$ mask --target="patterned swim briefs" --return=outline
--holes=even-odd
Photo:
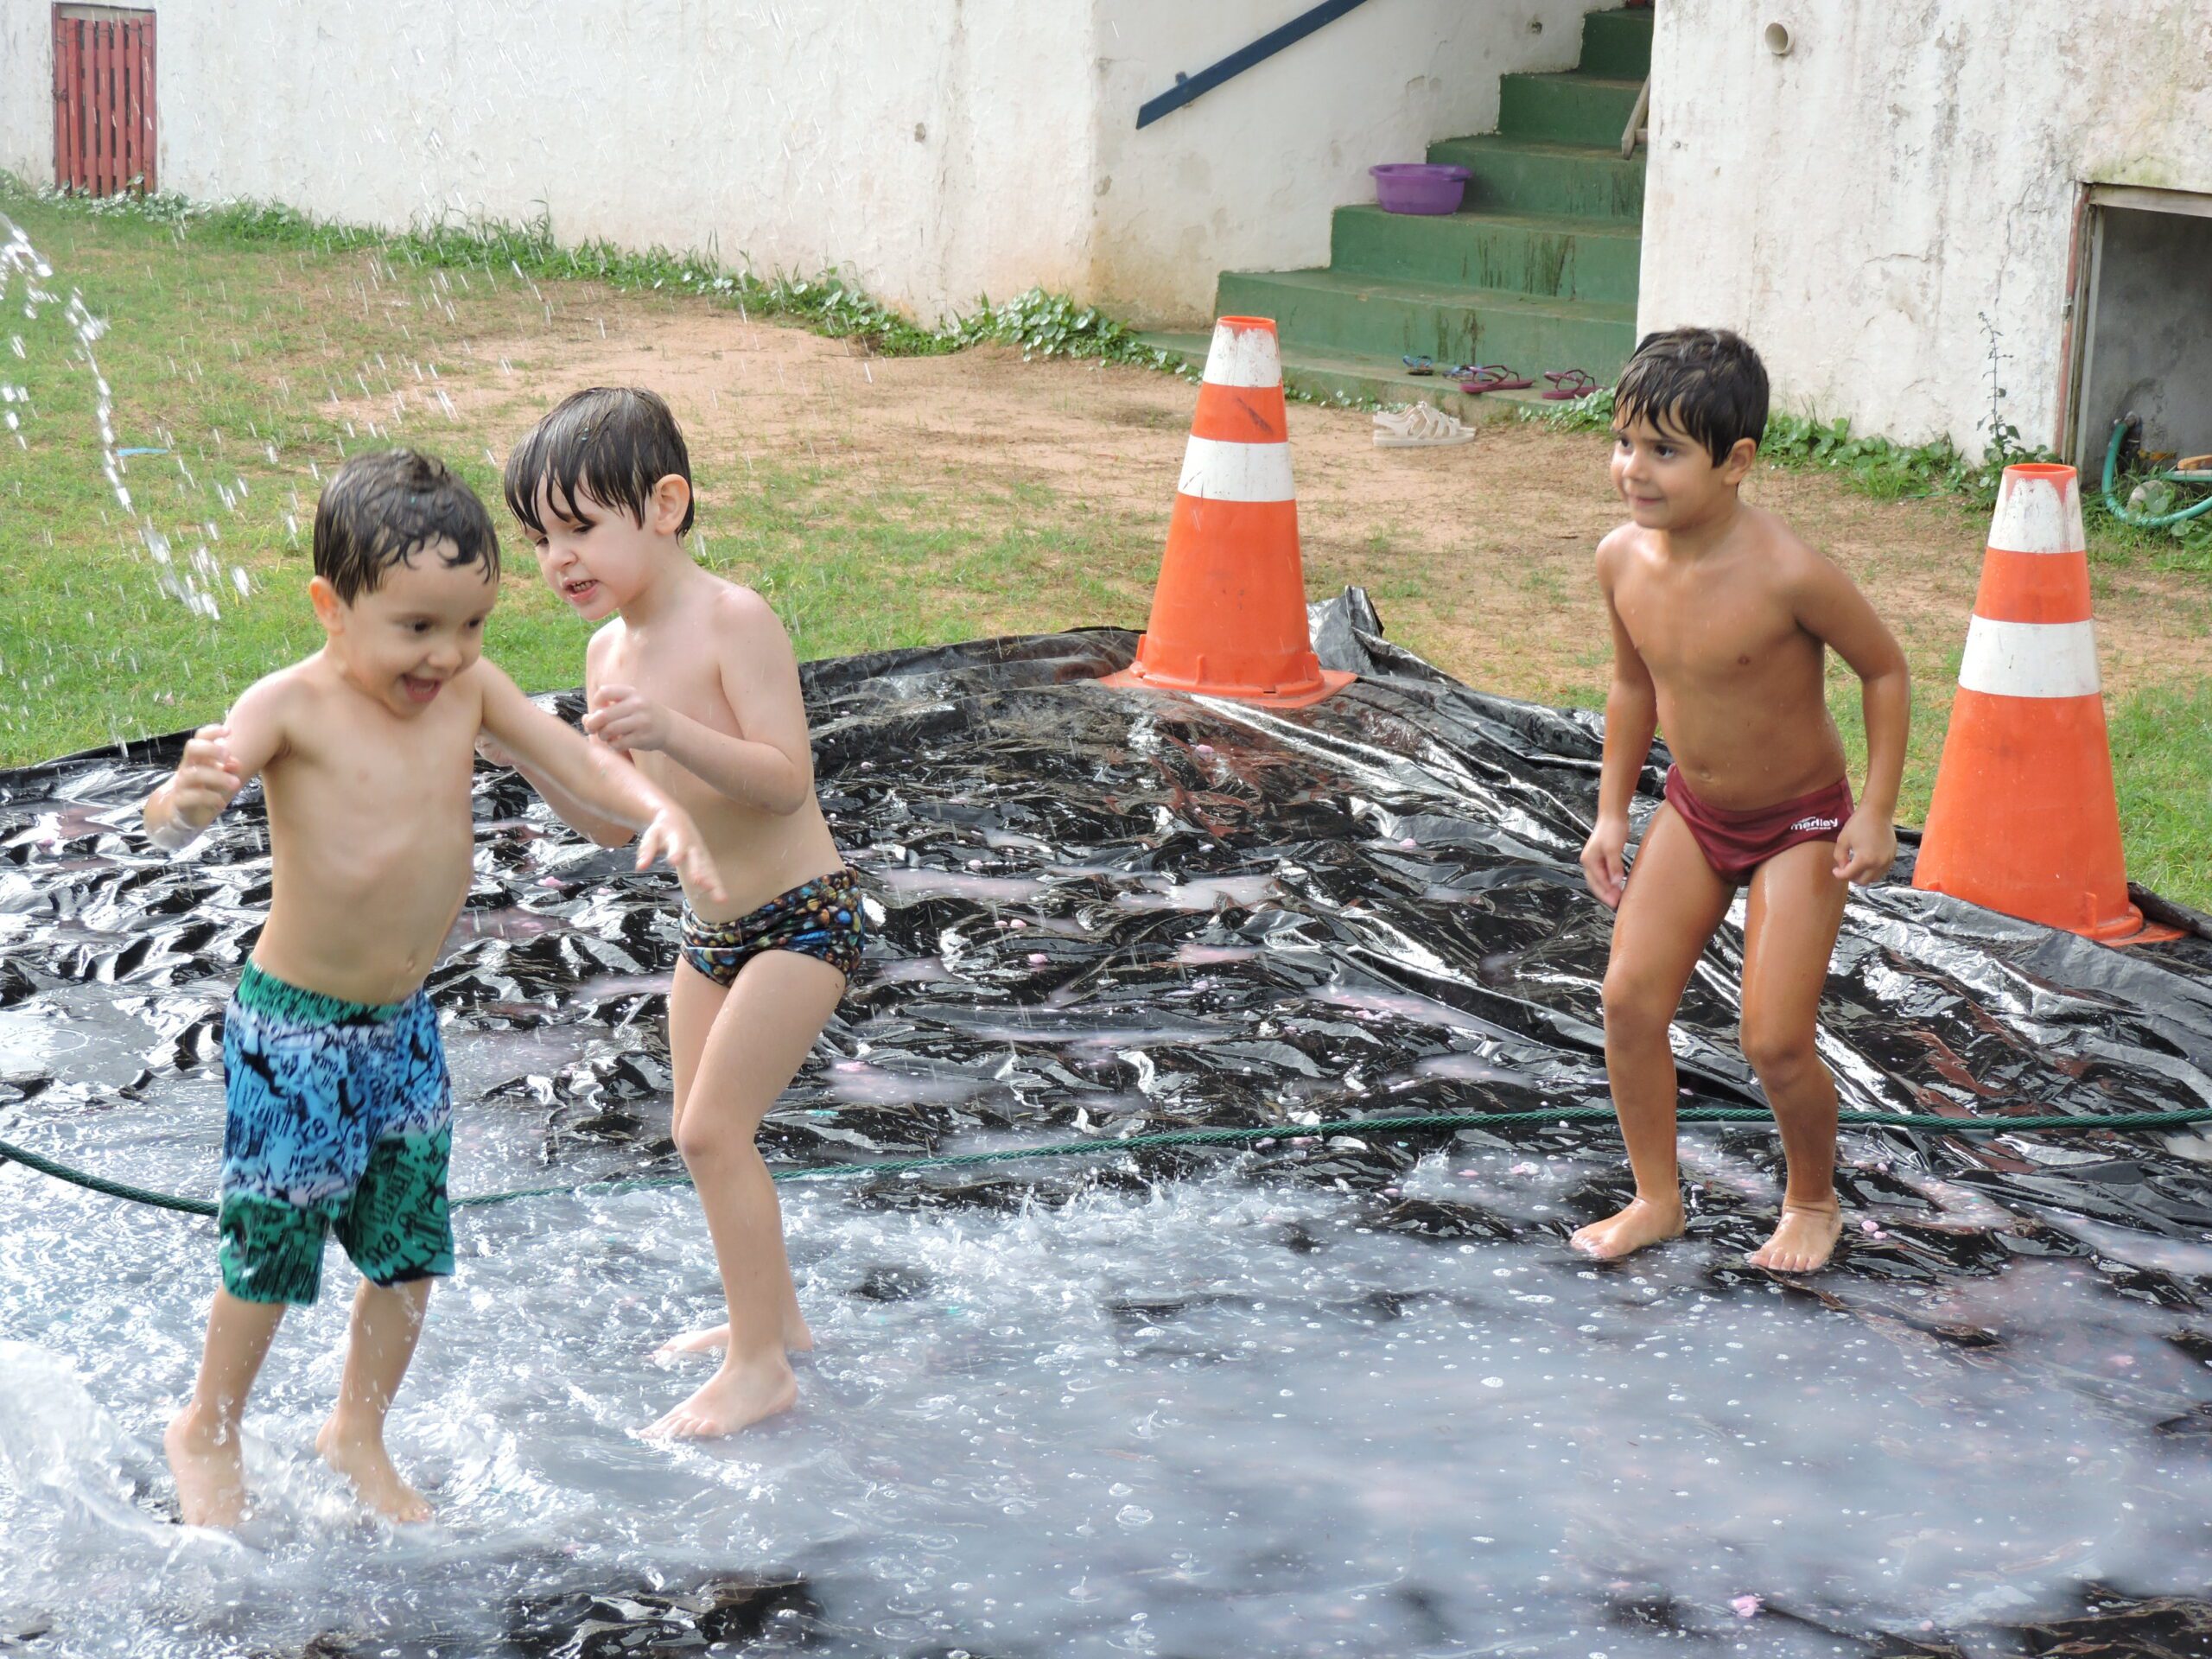
[[[332,1231],[366,1280],[380,1287],[453,1272],[453,1245],[446,1186],[450,1149],[450,1084],[434,1010],[423,992],[392,1006],[354,1004],[295,987],[248,963],[226,1010],[224,1042],[227,1110],[219,1224],[222,1281],[232,1296],[256,1302],[311,1303],[316,1299],[326,1233]]]
[[[724,988],[730,986],[746,963],[764,952],[785,950],[829,963],[849,979],[861,961],[866,929],[852,871],[844,868],[790,890],[745,916],[729,921],[712,922],[701,919],[686,903],[682,925],[682,955],[696,970]]]

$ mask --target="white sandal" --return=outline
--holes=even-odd
[[[1419,401],[1399,410],[1378,412],[1374,418],[1373,444],[1379,448],[1420,447],[1448,447],[1473,442],[1477,435],[1476,429],[1427,403]]]

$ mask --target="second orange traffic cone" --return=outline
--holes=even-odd
[[[1288,708],[1317,702],[1351,683],[1353,675],[1321,669],[1309,639],[1278,341],[1272,320],[1224,316],[1216,323],[1147,626],[1130,669],[1106,678],[1109,685],[1219,696]]]
[[[2171,930],[2147,927],[2128,895],[2095,647],[2077,477],[2072,467],[2030,463],[2005,468],[1913,885],[2113,944],[2177,937]]]

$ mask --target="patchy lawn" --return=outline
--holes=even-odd
[[[78,291],[108,328],[92,348],[112,392],[118,445],[169,451],[125,461],[130,515],[102,474],[94,385],[59,304],[22,320],[21,280],[9,292],[22,353],[0,355],[0,376],[29,391],[0,473],[0,764],[213,719],[254,676],[312,647],[315,635],[302,595],[315,490],[342,453],[391,441],[435,451],[461,468],[497,508],[496,467],[514,436],[563,392],[594,383],[644,383],[667,395],[689,433],[701,499],[700,555],[774,601],[806,656],[1091,622],[1141,626],[1194,396],[1187,383],[1135,368],[1021,359],[1001,346],[937,357],[890,358],[691,297],[537,280],[486,266],[416,266],[382,253],[272,247],[2,196],[3,207],[56,270],[47,288]],[[1502,423],[1457,450],[1376,451],[1363,412],[1294,405],[1291,425],[1309,589],[1366,585],[1394,636],[1473,685],[1552,703],[1601,702],[1608,646],[1590,573],[1592,544],[1617,520],[1601,437]],[[2094,565],[2100,638],[2133,874],[2185,903],[2212,905],[2212,579],[2124,558]],[[1981,557],[1981,519],[1944,501],[1881,502],[1814,473],[1757,474],[1751,497],[1780,512],[1860,582],[1903,639],[1915,672],[1917,718],[1903,811],[1910,822],[1925,808]],[[585,630],[538,585],[523,544],[511,540],[511,569],[488,649],[531,689],[575,683]],[[180,569],[204,547],[215,620],[167,595],[132,517],[149,514]],[[1856,736],[1855,684],[1834,683],[1838,719]]]

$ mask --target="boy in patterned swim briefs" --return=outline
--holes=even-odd
[[[775,1188],[754,1141],[760,1126],[832,1016],[861,955],[863,925],[855,887],[816,800],[810,737],[794,653],[776,613],[756,594],[698,569],[682,541],[695,515],[686,446],[667,404],[647,391],[595,388],[567,397],[513,448],[505,471],[505,501],[526,531],[546,581],[586,621],[602,622],[586,650],[587,729],[599,744],[625,753],[696,818],[728,898],[685,879],[681,952],[668,1003],[676,1142],[699,1192],[722,1282],[728,1321],[665,1344],[661,1354],[722,1351],[715,1373],[646,1432],[689,1439],[726,1434],[790,1407],[797,1393],[787,1352],[812,1347],[788,1267]],[[536,772],[523,756],[524,772],[570,824],[601,844],[620,844],[630,833]]]
[[[1603,994],[1606,1068],[1635,1181],[1635,1198],[1622,1211],[1574,1234],[1576,1249],[1610,1259],[1679,1235],[1685,1224],[1675,1149],[1676,1076],[1668,1030],[1686,985],[1740,885],[1749,885],[1743,945],[1741,1042],[1781,1128],[1788,1174],[1777,1227],[1749,1262],[1777,1271],[1808,1272],[1827,1262],[1841,1223],[1834,1180],[1838,1097],[1815,1047],[1819,1004],[1849,884],[1877,880],[1895,859],[1894,817],[1910,712],[1906,664],[1892,636],[1849,579],[1771,515],[1738,499],[1767,420],[1768,378],[1752,348],[1727,331],[1687,328],[1646,337],[1616,389],[1612,479],[1632,518],[1601,541],[1596,560],[1614,645],[1597,822],[1580,859],[1593,892],[1618,912]],[[1824,657],[1831,647],[1859,677],[1868,754],[1866,792],[1853,808],[1840,737],[1824,701]],[[1663,728],[1675,763],[1630,873],[1624,874],[1631,798],[1656,729]]]
[[[246,1508],[239,1431],[245,1404],[287,1305],[315,1300],[326,1232],[333,1231],[362,1274],[339,1399],[317,1447],[377,1512],[398,1522],[424,1519],[429,1507],[395,1471],[384,1445],[384,1421],[413,1354],[431,1280],[454,1270],[446,1192],[451,1101],[435,1011],[421,988],[465,899],[472,874],[474,746],[487,732],[595,812],[643,830],[639,866],[663,855],[697,884],[716,880],[690,818],[620,759],[535,707],[480,652],[482,626],[499,592],[498,543],[483,504],[436,461],[396,450],[349,460],[325,488],[315,512],[311,602],[327,635],[322,650],[246,690],[223,724],[201,728],[143,811],[149,836],[168,849],[188,845],[255,776],[264,781],[273,873],[270,909],[226,1014],[227,1116],[219,1224],[220,1275],[194,1396],[168,1426],[164,1441],[188,1524],[235,1525]]]

